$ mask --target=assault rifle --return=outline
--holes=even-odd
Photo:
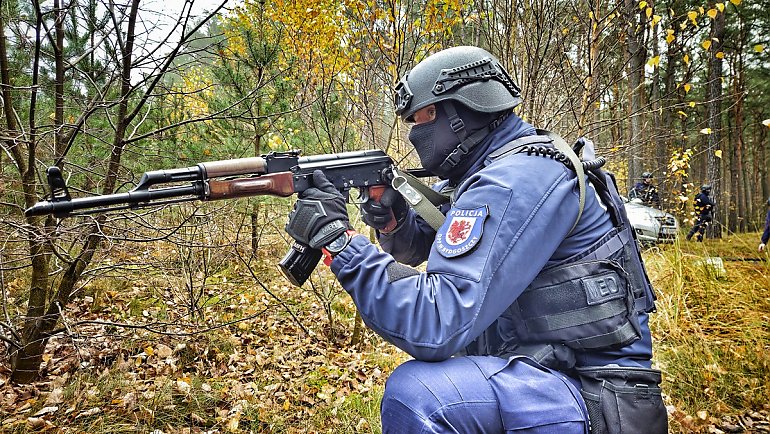
[[[301,192],[312,186],[312,175],[315,170],[321,170],[335,187],[347,197],[351,188],[359,188],[363,194],[378,200],[386,186],[391,184],[394,178],[394,165],[392,159],[380,150],[368,150],[300,157],[300,151],[272,152],[263,156],[200,163],[191,167],[152,171],[143,174],[137,186],[128,192],[77,198],[71,197],[59,167],[55,166],[47,168],[47,179],[50,191],[48,199],[39,202],[25,211],[26,216],[38,216],[51,214],[59,218],[127,209],[131,210],[173,203],[199,200],[206,201],[266,195],[284,197]],[[289,281],[298,286],[303,285],[323,254],[320,250],[295,242],[281,261],[280,268]],[[424,171],[416,170],[414,176],[429,176]]]

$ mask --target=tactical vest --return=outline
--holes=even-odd
[[[610,215],[614,228],[584,251],[556,265],[543,269],[534,280],[494,324],[466,349],[466,354],[491,354],[503,356],[514,354],[530,355],[545,365],[559,369],[567,367],[574,355],[553,354],[571,350],[597,350],[619,348],[627,345],[642,337],[637,313],[654,311],[654,293],[643,265],[635,234],[630,225],[612,175],[589,163],[584,163],[585,173]],[[552,148],[549,137],[535,136],[541,139],[535,144],[530,136],[523,145],[514,141],[496,153],[489,161],[522,152],[549,157],[565,162],[564,158],[553,157],[559,152]],[[556,357],[559,361],[547,360]]]

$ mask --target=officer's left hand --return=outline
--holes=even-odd
[[[324,247],[344,232],[351,228],[347,212],[345,199],[342,195],[326,177],[322,171],[316,170],[313,174],[313,187],[309,188],[300,194],[290,215],[285,229],[288,234],[301,243],[317,249]]]
[[[764,251],[766,246],[765,243],[760,243],[758,247],[758,251],[761,252],[763,252]]]

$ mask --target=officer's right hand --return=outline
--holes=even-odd
[[[405,220],[408,210],[408,206],[405,200],[401,194],[388,185],[387,187],[371,187],[363,191],[363,200],[360,206],[361,216],[365,224],[378,230],[383,233],[393,232]]]
[[[760,243],[758,249],[759,252],[763,252],[764,251],[766,246],[765,243]]]
[[[289,220],[285,228],[286,232],[296,240],[315,249],[319,249],[327,245],[347,230],[351,229],[345,199],[342,195],[326,177],[322,171],[315,170],[312,177],[313,187],[307,189],[300,194],[289,216]]]

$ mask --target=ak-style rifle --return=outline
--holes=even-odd
[[[266,195],[286,197],[312,187],[312,175],[315,170],[321,170],[334,186],[347,197],[350,189],[358,188],[375,199],[379,198],[386,186],[391,184],[394,178],[394,164],[391,158],[379,150],[368,150],[300,157],[300,151],[272,152],[263,156],[200,163],[191,167],[151,171],[143,174],[137,186],[128,192],[84,197],[72,198],[60,169],[56,166],[47,168],[47,177],[50,193],[47,200],[40,201],[25,211],[26,216],[53,215],[60,218],[119,210],[136,209],[196,200],[207,201]],[[281,261],[280,267],[286,277],[295,285],[302,286],[323,255],[320,250],[295,242]],[[425,176],[429,174],[416,171],[415,176]]]

